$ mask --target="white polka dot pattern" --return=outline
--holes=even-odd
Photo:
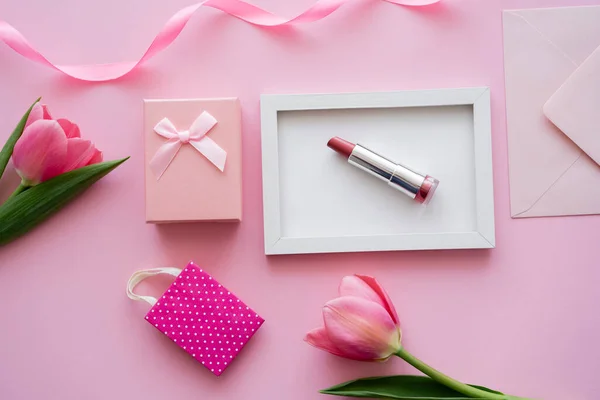
[[[217,376],[221,375],[254,334],[265,321],[244,303],[191,261],[170,287],[150,310],[145,318],[150,323],[176,343]]]

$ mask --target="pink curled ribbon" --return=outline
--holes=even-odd
[[[206,136],[211,129],[217,124],[217,120],[209,113],[204,111],[192,124],[189,130],[179,131],[168,118],[164,118],[154,127],[154,131],[159,135],[168,139],[158,150],[150,162],[150,168],[158,180],[160,179],[179,151],[182,145],[189,144],[205,157],[223,173],[224,170],[227,154],[215,141]]]
[[[171,17],[159,32],[141,58],[136,61],[86,65],[58,65],[51,62],[30,44],[24,36],[15,28],[6,22],[0,19],[0,39],[19,54],[28,59],[54,69],[76,79],[87,81],[108,81],[117,79],[126,75],[136,69],[139,65],[153,57],[169,46],[178,36],[195,12],[203,6],[215,8],[251,24],[264,27],[291,24],[309,23],[323,19],[351,0],[319,0],[305,11],[295,17],[287,19],[276,15],[241,0],[206,0],[199,3],[183,8]],[[437,3],[442,0],[381,0],[394,4],[406,6],[424,6]]]

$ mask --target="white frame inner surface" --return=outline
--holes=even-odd
[[[275,95],[261,95],[262,162],[265,254],[279,254],[444,249],[490,248],[495,246],[491,136],[490,94],[488,87],[370,93]],[[377,131],[377,116],[381,116],[381,131],[385,130],[394,109],[404,113],[415,112],[417,124],[420,111],[432,112],[433,119],[448,116],[447,110],[453,105],[462,124],[469,118],[469,145],[461,149],[465,163],[469,175],[468,188],[445,188],[446,192],[461,190],[466,193],[465,203],[472,214],[462,226],[461,221],[454,221],[461,229],[454,231],[419,232],[418,226],[411,231],[391,234],[384,229],[380,233],[372,227],[364,227],[370,234],[356,234],[354,225],[334,226],[347,234],[312,234],[304,227],[282,226],[282,220],[294,220],[303,225],[301,214],[292,214],[292,218],[282,218],[282,200],[291,198],[296,206],[303,193],[287,193],[296,190],[287,180],[281,183],[281,172],[292,170],[296,178],[311,179],[301,175],[303,166],[311,162],[310,148],[330,152],[332,172],[325,169],[322,173],[338,185],[337,179],[351,179],[354,191],[369,191],[381,205],[406,214],[407,225],[417,213],[420,219],[434,204],[444,187],[444,179],[427,210],[413,204],[402,194],[348,164],[341,166],[345,161],[322,144],[301,146],[284,159],[285,163],[294,162],[293,168],[281,164],[280,151],[288,139],[280,137],[285,126],[298,126],[298,112],[308,112],[306,120],[309,125],[324,121],[323,129],[331,132],[331,136],[344,136],[335,131],[338,121],[349,115],[356,119],[353,124],[369,123],[373,131]],[[385,142],[372,149],[399,162],[411,157],[410,152],[401,160],[391,157],[383,146]],[[307,199],[308,209],[300,212],[323,211]],[[331,121],[322,118],[327,110],[344,114],[328,117]],[[309,126],[297,128],[311,133],[320,127]],[[415,167],[425,156],[417,155],[410,166]],[[373,111],[366,123],[360,114],[366,111]],[[415,136],[414,147],[423,148],[420,137]],[[360,224],[362,219],[356,217],[347,223]],[[285,234],[294,230],[293,236]],[[357,139],[362,145],[366,140]],[[458,202],[454,193],[454,205]],[[322,186],[314,189],[323,191]],[[446,142],[452,148],[453,142]],[[291,207],[284,203],[283,207]]]

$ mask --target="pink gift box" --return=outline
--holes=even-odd
[[[240,221],[242,217],[241,111],[238,99],[232,98],[216,99],[156,100],[144,100],[145,186],[146,221],[151,223],[205,221]],[[209,159],[189,143],[182,142],[181,147],[159,179],[150,166],[150,162],[157,153],[169,140],[155,132],[155,126],[166,117],[178,131],[186,132],[203,112],[208,112],[218,123],[205,135],[227,153],[223,172],[218,169]]]
[[[190,262],[144,318],[217,376],[221,375],[265,321],[259,315],[202,269]]]

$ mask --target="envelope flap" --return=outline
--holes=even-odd
[[[553,95],[544,106],[544,114],[551,121],[567,136],[598,164],[600,164],[600,45],[564,83]]]

